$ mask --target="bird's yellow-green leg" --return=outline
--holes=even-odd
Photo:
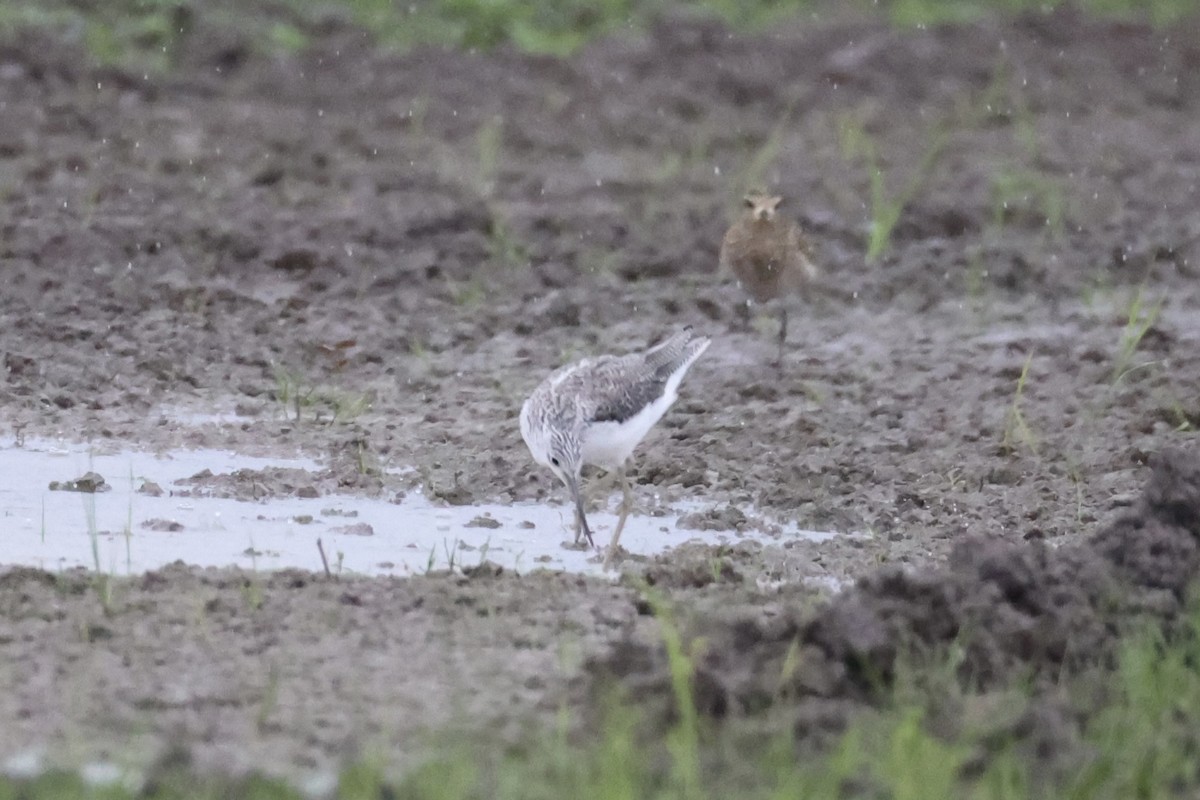
[[[620,514],[618,522],[611,539],[605,558],[604,564],[605,568],[609,566],[617,552],[619,545],[619,539],[625,525],[628,516],[632,508],[632,490],[623,466],[617,472],[617,477],[620,482],[622,490],[622,501],[619,510]]]

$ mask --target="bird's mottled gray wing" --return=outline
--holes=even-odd
[[[587,398],[583,410],[585,419],[590,422],[625,422],[662,395],[669,379],[691,353],[691,332],[685,329],[646,352],[597,360],[587,376],[590,386],[582,395]]]
[[[671,371],[664,369],[651,369],[643,363],[631,370],[607,369],[596,375],[597,385],[605,388],[593,396],[593,402],[586,416],[588,422],[625,422],[659,397],[663,392]]]

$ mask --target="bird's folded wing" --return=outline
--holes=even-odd
[[[661,396],[672,371],[664,368],[656,369],[639,356],[636,360],[617,359],[597,365],[589,377],[589,389],[581,399],[583,415],[589,422],[626,422]]]

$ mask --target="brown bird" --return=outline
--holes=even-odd
[[[799,292],[818,276],[818,272],[810,257],[809,247],[797,223],[778,214],[777,209],[783,201],[782,197],[753,190],[744,197],[746,211],[727,231],[722,242],[719,265],[722,272],[731,272],[753,301],[760,304],[780,298],[780,320],[778,364],[782,365],[787,329],[787,308],[784,296]]]

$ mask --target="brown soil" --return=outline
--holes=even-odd
[[[830,704],[795,703],[802,727],[866,696],[861,670],[886,674],[901,637],[944,643],[969,621],[985,630],[965,664],[985,680],[1018,661],[1057,666],[1102,647],[1116,629],[1086,601],[1109,582],[1129,590],[1129,605],[1170,617],[1195,569],[1195,466],[1179,455],[1136,501],[1150,455],[1190,439],[1200,420],[1200,328],[1198,306],[1200,37],[1062,13],[905,32],[873,22],[814,22],[760,36],[734,35],[718,24],[669,18],[647,35],[599,41],[567,61],[514,54],[382,53],[359,31],[332,20],[310,30],[314,45],[299,56],[261,55],[243,35],[199,13],[164,76],[88,67],[71,42],[27,36],[0,46],[0,247],[4,417],[18,436],[62,435],[155,448],[203,444],[268,455],[305,451],[328,458],[324,473],[197,477],[194,492],[401,492],[417,484],[450,502],[562,500],[560,488],[528,458],[515,422],[521,400],[550,369],[581,354],[630,350],[687,323],[715,338],[671,411],[635,457],[638,494],[701,498],[714,507],[691,523],[732,518],[744,503],[807,528],[858,532],[834,540],[694,551],[628,566],[687,608],[688,624],[711,640],[702,693],[713,713],[750,713],[765,705],[757,680],[797,637],[814,656],[789,697],[824,697]],[[567,576],[476,575],[329,583],[304,574],[254,576],[178,566],[119,587],[107,616],[83,577],[12,571],[0,581],[0,646],[5,653],[0,754],[46,745],[62,760],[156,754],[179,742],[206,765],[290,772],[374,748],[411,757],[414,733],[465,721],[512,736],[606,669],[652,690],[663,677],[651,620],[632,589]],[[784,374],[772,368],[773,336],[746,325],[738,291],[715,276],[717,246],[745,182],[760,179],[782,191],[814,242],[826,279],[793,316]],[[901,194],[940,130],[946,145],[899,218],[888,256],[867,264],[869,170],[843,152],[844,129],[855,119],[873,138],[892,197]],[[1120,353],[1135,288],[1158,314],[1128,360]],[[815,616],[809,579],[863,581]],[[187,424],[188,413],[232,409],[239,424]],[[769,140],[778,148],[764,176],[746,172]],[[406,478],[361,469],[367,464],[417,469]],[[479,141],[500,132],[494,164]]]

